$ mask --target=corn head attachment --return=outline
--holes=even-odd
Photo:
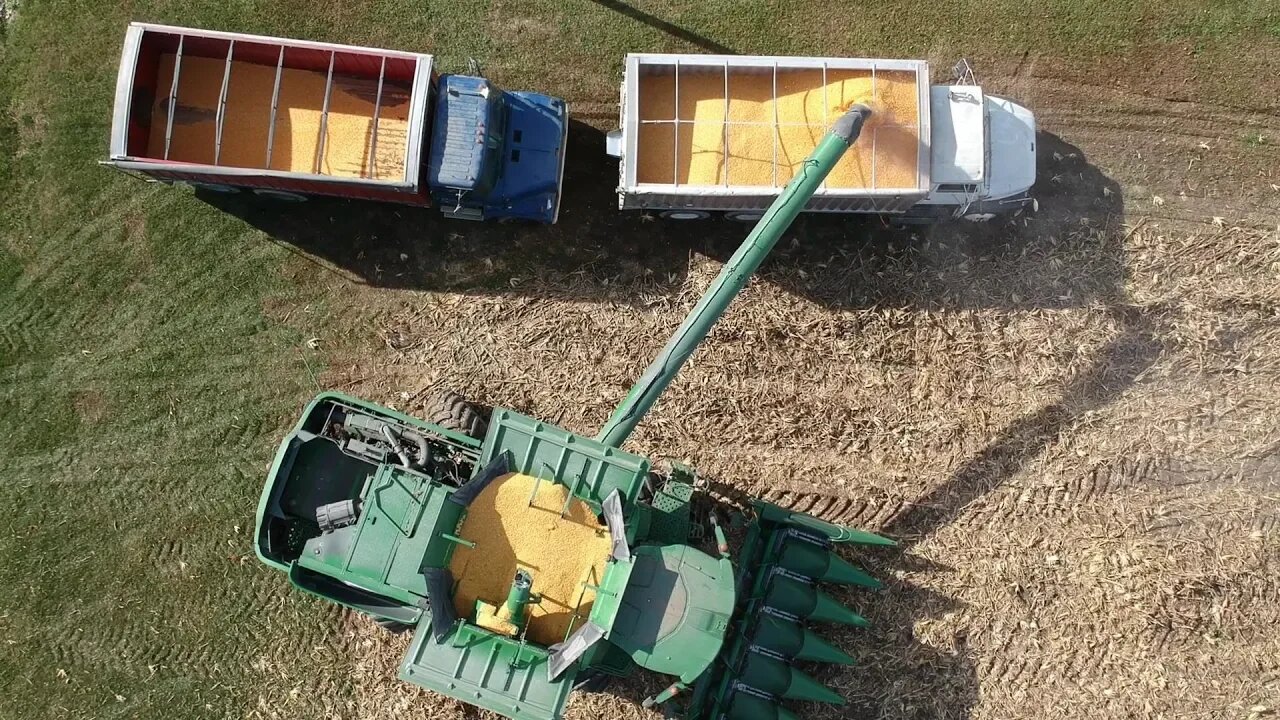
[[[643,669],[672,677],[667,689],[644,701],[680,718],[747,720],[797,717],[788,707],[803,702],[844,703],[809,672],[815,664],[850,664],[850,656],[821,637],[823,625],[865,626],[867,621],[833,597],[849,585],[873,590],[880,585],[838,552],[844,545],[893,545],[891,541],[756,500],[733,511],[727,534],[717,505],[698,493],[695,472],[677,464],[659,472],[648,459],[619,448],[855,139],[872,110],[857,104],[840,119],[757,225],[706,294],[594,439],[498,407],[482,437],[466,434],[484,425],[457,396],[445,398],[434,425],[339,393],[317,396],[280,448],[258,506],[257,549],[261,561],[286,573],[293,586],[372,616],[390,629],[415,633],[400,669],[400,679],[518,720],[557,720],[574,688],[599,689],[609,679]]]
[[[852,664],[852,658],[819,635],[821,625],[866,626],[868,621],[830,596],[822,587],[859,586],[875,590],[881,584],[836,553],[840,544],[893,545],[891,541],[876,535],[838,526],[758,500],[751,502],[756,516],[748,526],[737,564],[735,613],[726,633],[726,643],[715,664],[697,680],[688,703],[677,714],[687,718],[726,718],[730,720],[749,720],[796,717],[783,702],[816,702],[844,704],[844,699],[796,665]]]

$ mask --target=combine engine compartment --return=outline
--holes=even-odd
[[[298,559],[306,542],[326,530],[318,513],[324,508],[326,517],[344,503],[351,505],[351,525],[358,518],[370,480],[383,464],[420,474],[442,485],[456,487],[473,473],[479,441],[389,411],[381,412],[333,393],[315,398],[295,428],[281,444],[259,507],[258,551],[264,561],[283,570]]]

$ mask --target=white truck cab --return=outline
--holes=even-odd
[[[1033,112],[1007,99],[985,94],[978,85],[937,85],[931,87],[931,187],[924,199],[907,213],[907,217],[933,218],[956,217],[979,222],[1035,204],[1029,193],[1036,177],[1036,125]]]

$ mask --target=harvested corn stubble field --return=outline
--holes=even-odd
[[[1008,303],[1016,293],[1064,280],[1087,293],[1112,248],[1103,229],[1075,228],[1031,247],[957,248],[945,232],[876,261],[836,255],[820,270],[796,256],[781,259],[741,297],[629,445],[641,451],[690,460],[727,494],[745,493],[896,537],[902,551],[854,557],[889,583],[883,593],[847,592],[838,596],[874,622],[871,631],[822,629],[857,659],[853,667],[825,670],[819,678],[851,699],[852,707],[806,706],[805,717],[1008,718],[1039,696],[1028,717],[1161,717],[1188,710],[1226,718],[1270,701],[1280,649],[1277,458],[1280,441],[1280,326],[1270,308],[1280,301],[1275,285],[1256,281],[1280,271],[1280,246],[1274,233],[1237,228],[1188,233],[1144,224],[1126,230],[1128,293],[1123,301],[1072,306],[1053,298],[1024,296],[1018,305],[968,308],[927,303],[942,281],[975,301],[988,292]],[[517,276],[544,289],[540,298],[412,295],[352,314],[388,340],[374,354],[337,363],[327,382],[415,410],[418,388],[459,385],[485,402],[503,402],[586,433],[595,429],[718,269],[719,262],[692,255],[685,278],[655,287],[643,274],[611,289],[602,304],[575,300],[596,281],[552,270]],[[347,637],[360,648],[354,666],[361,718],[409,707],[434,706],[445,717],[465,717],[462,711],[389,680],[404,642],[372,638],[367,622],[354,620]],[[569,717],[651,717],[636,702],[661,687],[652,678],[635,678],[613,694],[575,694]],[[868,293],[868,305],[836,310],[780,287],[803,272],[833,295]],[[919,309],[880,304],[892,294],[919,293]]]
[[[823,631],[858,662],[814,673],[851,700],[848,708],[800,707],[805,718],[1269,720],[1280,706],[1280,236],[1280,38],[1268,3],[1084,3],[872,3],[615,0],[431,3],[166,0],[132,3],[0,2],[0,466],[0,587],[0,718],[487,719],[492,717],[396,680],[407,639],[298,591],[251,553],[255,503],[276,444],[321,386],[419,413],[432,390],[441,386],[593,434],[747,230],[732,222],[673,224],[616,210],[617,163],[605,157],[603,132],[616,126],[621,57],[635,51],[927,58],[940,82],[957,57],[970,58],[986,91],[1024,103],[1038,115],[1038,213],[1011,221],[902,231],[848,218],[802,217],[626,447],[694,462],[725,495],[744,491],[899,539],[901,550],[851,556],[888,583],[883,592],[840,595],[874,623],[870,630]],[[334,202],[282,205],[153,186],[103,169],[121,38],[130,19],[437,53],[440,70],[461,71],[474,56],[497,85],[566,97],[573,123],[560,222],[546,229],[445,222],[436,211]],[[605,692],[575,695],[571,718],[653,718],[637,702],[666,683],[642,674]]]

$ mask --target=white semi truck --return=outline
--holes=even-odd
[[[669,219],[693,220],[721,213],[735,220],[755,221],[775,198],[834,119],[852,102],[871,98],[889,118],[869,130],[808,203],[805,211],[882,214],[899,223],[921,223],[956,218],[978,221],[1022,211],[1036,203],[1029,193],[1036,177],[1036,127],[1033,112],[1012,101],[987,94],[969,77],[947,85],[930,85],[928,63],[916,60],[666,54],[631,54],[626,57],[620,104],[620,128],[609,134],[608,152],[620,159],[619,207],[652,211]]]

